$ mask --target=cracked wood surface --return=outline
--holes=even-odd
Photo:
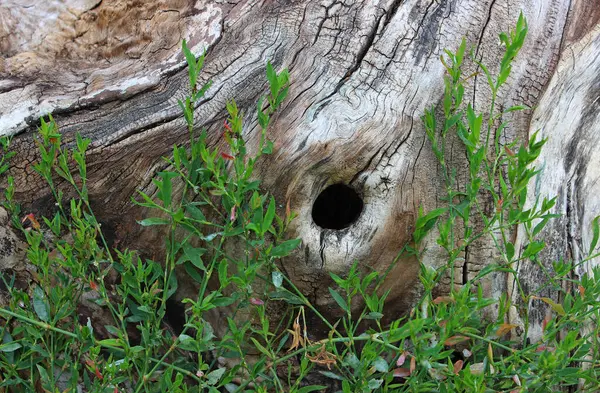
[[[551,262],[571,258],[577,262],[587,257],[592,237],[591,221],[600,214],[600,158],[598,154],[600,143],[600,24],[596,24],[592,30],[566,47],[554,74],[532,117],[530,133],[540,130],[540,136],[549,139],[535,165],[542,170],[533,187],[529,189],[529,199],[558,197],[554,212],[563,215],[558,219],[550,222],[541,234],[549,246],[542,254],[543,260],[548,261],[547,268],[552,268]],[[525,290],[546,281],[543,271],[535,266],[524,264],[518,268],[520,276],[529,278],[525,281]],[[599,260],[593,260],[589,263],[578,266],[574,279],[586,272],[591,273],[592,267],[598,265]],[[543,320],[547,309],[533,309],[532,320]],[[541,327],[534,324],[532,335],[542,335]],[[520,232],[517,245],[524,243]],[[546,291],[542,296],[556,296]],[[518,321],[516,314],[513,319]]]
[[[329,272],[344,274],[356,259],[366,269],[385,270],[410,236],[418,205],[434,209],[440,202],[442,181],[419,119],[425,107],[439,102],[443,92],[443,66],[438,59],[444,48],[455,49],[464,35],[493,73],[502,53],[497,34],[513,26],[521,9],[528,19],[530,32],[508,83],[500,93],[499,105],[505,108],[517,103],[538,107],[533,125],[530,113],[516,113],[501,139],[526,138],[530,129],[543,128],[558,147],[545,151],[551,159],[579,162],[591,169],[594,155],[581,156],[578,151],[588,149],[573,123],[561,124],[553,101],[570,98],[576,77],[598,71],[598,63],[581,61],[574,48],[588,48],[598,28],[600,0],[400,0],[192,1],[80,0],[37,2],[0,0],[0,134],[17,134],[14,143],[20,158],[11,170],[18,180],[18,197],[40,211],[49,208],[47,193],[30,167],[36,159],[31,138],[39,116],[53,112],[68,143],[77,131],[94,140],[88,159],[92,202],[106,226],[123,243],[156,254],[163,234],[140,229],[134,222],[145,214],[130,204],[130,197],[139,188],[152,193],[151,177],[164,166],[159,157],[169,154],[173,144],[184,141],[187,135],[177,102],[182,96],[188,79],[178,43],[185,37],[196,54],[209,50],[202,79],[214,81],[206,99],[196,109],[197,127],[208,127],[211,144],[218,144],[226,100],[234,98],[250,115],[266,86],[264,75],[266,61],[290,69],[291,91],[268,134],[275,144],[275,154],[264,159],[256,170],[264,185],[283,204],[287,199],[298,214],[290,235],[303,238],[302,249],[281,265],[311,300],[330,312]],[[362,197],[366,207],[356,223],[344,230],[321,230],[310,218],[312,203],[323,188],[338,181],[350,184]],[[419,288],[415,261],[403,258],[391,274],[390,314],[406,311]],[[470,248],[463,263],[457,266],[458,277],[470,278],[495,257],[490,244],[482,243]],[[576,192],[577,205],[598,206],[598,195],[581,187],[593,187],[593,170],[582,173],[569,168],[571,198]],[[468,83],[476,109],[488,105],[486,81],[478,75]],[[589,138],[598,136],[599,123],[583,113],[597,105],[583,102],[576,113],[565,103],[566,119],[578,114],[590,124]],[[251,147],[257,145],[256,119],[249,115],[244,133]],[[487,290],[495,295],[508,290],[506,278],[495,277]],[[556,228],[563,231],[590,218],[567,215]],[[557,66],[562,50],[562,65],[571,55],[575,66],[583,67],[577,76]],[[466,167],[460,144],[451,140],[454,165]],[[569,251],[569,244],[557,242],[551,247],[558,255]],[[437,266],[442,260],[433,247],[427,262]],[[561,147],[570,132],[574,133],[569,154]],[[552,193],[559,189],[542,181],[542,191]],[[553,88],[545,92],[551,79]]]

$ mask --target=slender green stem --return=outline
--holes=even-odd
[[[511,348],[491,339],[486,338],[478,335],[466,332],[461,332],[460,334],[474,339],[483,341],[508,351],[512,353],[516,351],[514,348]]]
[[[45,322],[43,322],[33,319],[21,314],[16,313],[4,308],[0,308],[0,314],[11,316],[20,320],[27,323],[40,327],[44,329],[53,331],[73,338],[80,338],[77,334],[55,327]]]

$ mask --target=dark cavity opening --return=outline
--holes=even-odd
[[[165,322],[172,328],[174,332],[178,335],[183,331],[186,320],[185,315],[185,308],[183,303],[172,298],[169,298],[166,303],[165,318]]]
[[[335,184],[328,187],[320,193],[314,203],[312,211],[312,218],[317,225],[322,228],[340,230],[348,227],[357,220],[363,209],[363,202],[359,195],[350,187],[344,184]]]

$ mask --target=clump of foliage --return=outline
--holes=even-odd
[[[22,216],[13,198],[14,182],[9,176],[4,205],[29,244],[27,255],[36,272],[35,284],[26,289],[15,287],[13,277],[1,275],[10,296],[9,304],[0,309],[0,391],[175,392],[323,392],[327,386],[311,384],[315,372],[344,392],[548,392],[581,385],[584,390],[597,390],[599,358],[598,327],[600,286],[598,269],[576,281],[572,277],[574,262],[556,261],[551,271],[539,256],[545,245],[538,235],[551,218],[555,199],[527,203],[527,186],[538,172],[532,165],[546,142],[533,135],[528,142],[502,145],[497,137],[505,126],[495,104],[498,91],[505,83],[528,30],[522,15],[512,33],[500,35],[506,50],[496,77],[478,63],[491,88],[491,108],[482,114],[463,102],[466,80],[461,73],[467,47],[464,40],[456,52],[446,51],[445,93],[441,108],[427,109],[423,118],[429,140],[441,167],[447,193],[447,206],[417,216],[413,241],[403,251],[422,260],[424,238],[437,225],[437,243],[447,252],[447,264],[436,270],[421,264],[422,298],[411,314],[385,326],[381,322],[386,295],[376,291],[386,274],[374,272],[362,277],[356,264],[344,278],[331,274],[338,288],[329,288],[333,299],[346,314],[339,322],[326,319],[278,268],[276,262],[294,250],[301,241],[285,238],[286,229],[294,216],[288,206],[280,217],[275,199],[261,191],[252,171],[258,159],[274,149],[266,134],[271,117],[287,96],[288,74],[267,65],[268,95],[258,103],[257,118],[262,133],[257,147],[248,148],[242,134],[242,115],[234,101],[228,103],[223,135],[227,152],[206,145],[207,131],[195,132],[194,108],[210,85],[197,86],[205,56],[196,59],[184,42],[183,49],[188,65],[191,92],[180,103],[189,132],[189,144],[174,146],[167,170],[157,173],[155,198],[140,191],[135,202],[155,213],[139,223],[144,226],[160,226],[168,232],[163,262],[152,261],[135,251],[111,249],[89,204],[85,155],[90,141],[77,136],[73,149],[65,148],[54,119],[42,119],[37,142],[41,159],[33,168],[48,184],[58,208],[53,217]],[[491,238],[499,257],[461,287],[454,286],[453,266],[470,244],[484,237]],[[178,286],[175,269],[184,269],[197,284],[197,296],[181,300],[186,309],[184,329],[174,334],[164,323],[168,301],[174,299]],[[446,140],[454,132],[464,144],[469,165],[467,183],[461,185],[446,160]],[[527,342],[529,308],[539,300],[550,305],[555,315],[545,323],[542,342]],[[517,293],[506,293],[499,299],[484,298],[480,281],[496,271],[513,276]],[[517,272],[519,264],[534,263],[547,275],[548,282],[529,294],[523,290]],[[110,314],[114,323],[103,327],[103,338],[89,319],[80,320],[77,307],[83,300]],[[331,329],[328,337],[313,343],[308,338],[305,313],[314,313]],[[514,341],[508,333],[517,326],[505,323],[510,307],[520,307],[524,321],[522,341]],[[228,315],[225,332],[217,337],[206,313],[221,307]],[[526,231],[527,245],[518,251],[507,234],[516,228]],[[452,283],[449,295],[434,298],[434,290],[449,271]],[[284,303],[288,310],[277,322],[268,318],[267,306]],[[9,140],[2,137],[1,173],[8,170]],[[536,296],[547,286],[561,294],[562,303]],[[595,219],[593,239],[586,262],[600,255],[595,252],[600,230]],[[497,304],[497,321],[482,321],[481,311]],[[56,179],[69,186],[75,197],[66,200]],[[491,198],[496,209],[484,210],[480,197]],[[350,311],[358,301],[365,306],[356,319]],[[359,332],[362,320],[373,320],[373,327]],[[576,293],[562,289],[564,281],[577,288]]]

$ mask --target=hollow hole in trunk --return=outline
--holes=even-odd
[[[165,317],[165,322],[172,328],[174,332],[178,335],[183,331],[186,320],[185,315],[185,307],[181,302],[172,298],[167,300],[166,304]]]
[[[355,190],[348,186],[340,183],[341,184],[334,184],[324,189],[315,200],[312,210],[312,217],[315,223],[322,228],[340,230],[348,227],[357,220],[361,213],[364,205],[362,200]]]

